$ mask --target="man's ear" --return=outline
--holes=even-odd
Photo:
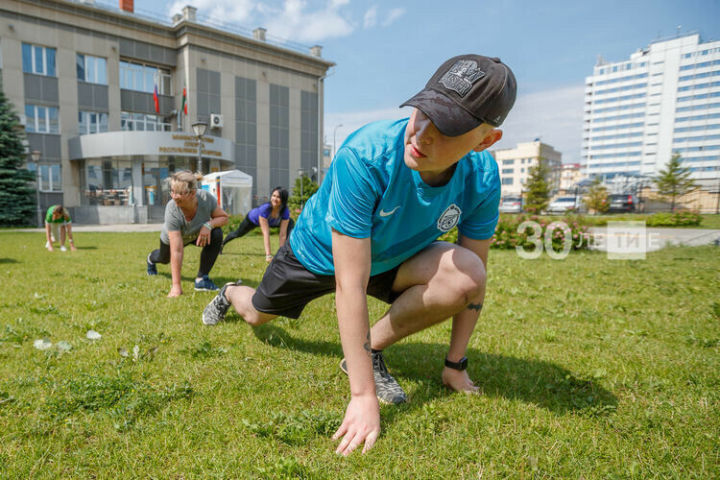
[[[483,139],[473,150],[477,152],[480,152],[487,149],[497,142],[502,138],[503,134],[502,130],[498,129],[492,129]]]

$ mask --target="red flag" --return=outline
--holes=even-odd
[[[157,83],[154,87],[154,91],[153,96],[156,114],[160,112],[159,100]]]
[[[181,111],[186,115],[188,114],[187,99],[186,85],[183,88],[182,100],[182,104]]]

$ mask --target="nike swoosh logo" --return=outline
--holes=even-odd
[[[397,206],[388,212],[385,211],[381,209],[379,213],[380,216],[383,217],[389,216],[393,214],[394,212],[400,208],[400,206]]]

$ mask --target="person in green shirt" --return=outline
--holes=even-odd
[[[70,213],[61,205],[53,205],[48,208],[45,218],[46,244],[45,247],[50,251],[54,251],[53,242],[59,238],[61,251],[66,251],[65,242],[67,236],[72,251],[76,251],[72,231]]]

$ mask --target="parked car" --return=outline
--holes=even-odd
[[[523,210],[523,204],[522,197],[518,196],[511,196],[502,198],[500,203],[499,210],[502,213],[521,213]]]
[[[613,213],[620,213],[635,212],[637,205],[637,200],[634,194],[612,194],[608,196],[609,206],[608,212]]]
[[[578,204],[575,197],[558,197],[550,203],[546,209],[547,213],[554,214],[564,214],[577,209],[578,208]]]

